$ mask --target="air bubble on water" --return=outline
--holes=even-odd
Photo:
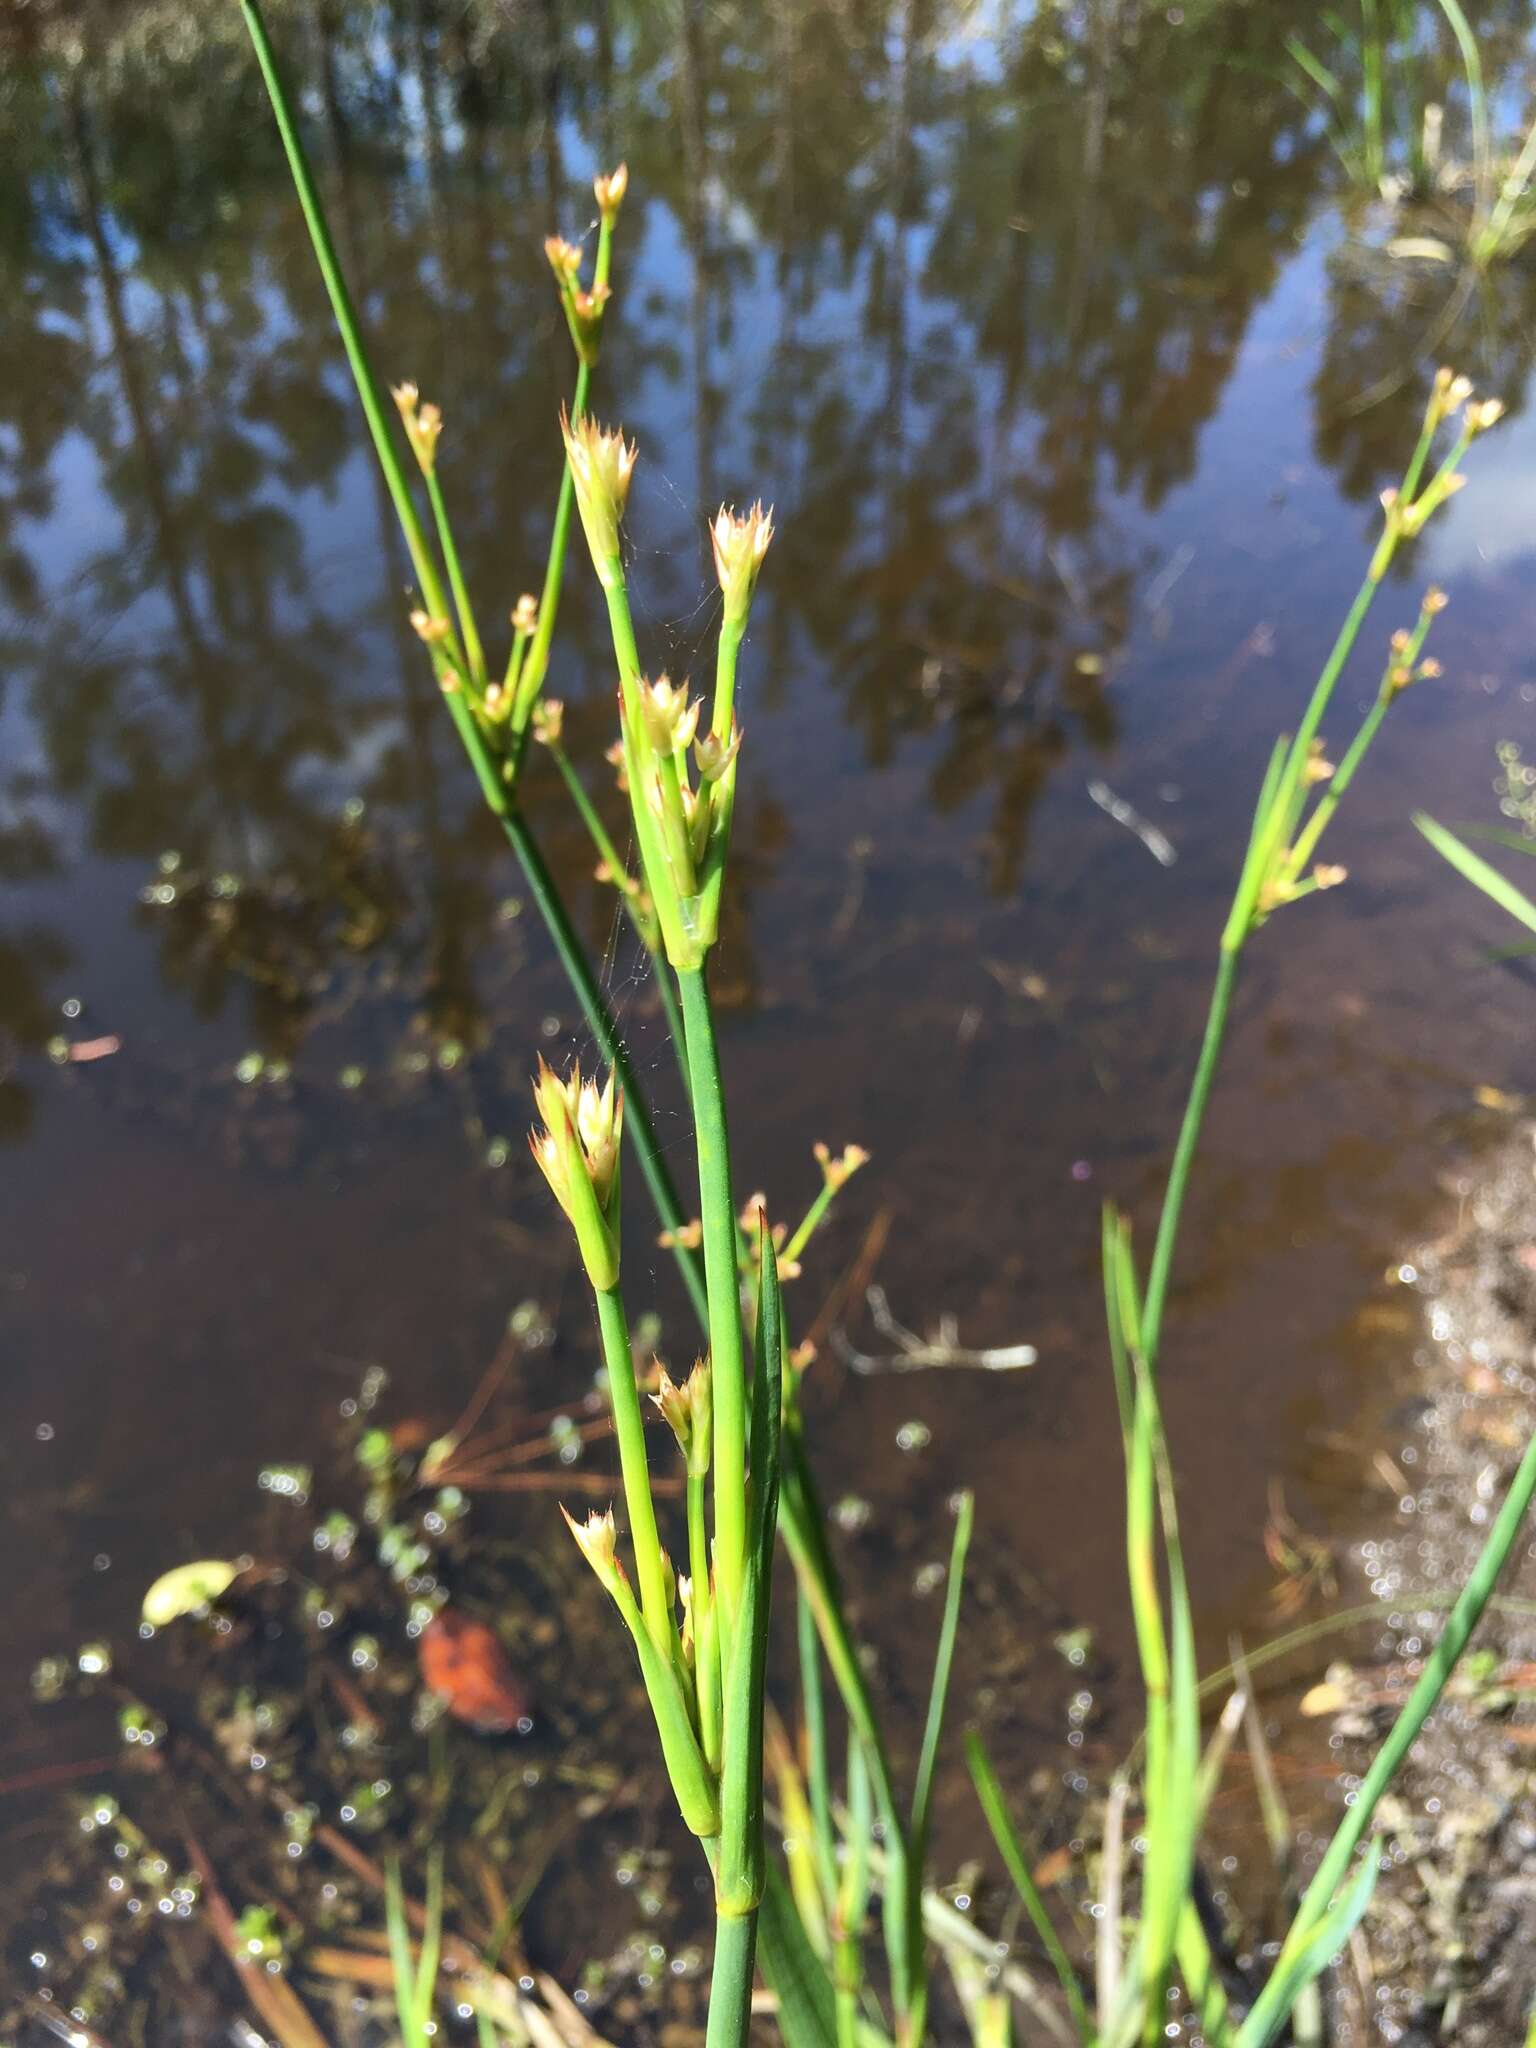
[[[71,997],[66,999],[60,1004],[61,1012],[67,1019],[74,1020],[79,1018],[82,1013],[83,1006],[79,998]]]
[[[38,1423],[34,1433],[37,1441],[42,1442],[49,1442],[53,1440],[55,1435],[54,1427],[49,1422]]]
[[[911,1454],[926,1448],[931,1441],[931,1430],[920,1420],[912,1420],[903,1424],[896,1433],[895,1441],[898,1448],[905,1453]]]

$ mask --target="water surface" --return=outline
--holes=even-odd
[[[793,1214],[814,1190],[813,1141],[872,1149],[797,1283],[802,1328],[886,1214],[878,1281],[900,1323],[974,1347],[1035,1345],[1031,1371],[852,1372],[828,1335],[806,1390],[826,1490],[868,1506],[848,1567],[898,1715],[926,1683],[911,1616],[928,1627],[951,1490],[976,1487],[990,1632],[966,1645],[965,1684],[1022,1754],[1063,1732],[1017,1673],[1071,1621],[1097,1630],[1111,1692],[1124,1639],[1114,1415],[1097,1303],[1099,1204],[1120,1199],[1149,1236],[1251,800],[1274,732],[1295,718],[1358,580],[1439,358],[1506,398],[1512,418],[1469,462],[1471,485],[1384,591],[1330,725],[1342,746],[1426,580],[1451,593],[1435,642],[1446,673],[1397,708],[1332,837],[1350,883],[1279,918],[1253,948],[1193,1195],[1165,1347],[1167,1402],[1205,1625],[1264,1627],[1263,1516],[1271,1480],[1314,1523],[1356,1512],[1335,1448],[1408,1339],[1378,1290],[1402,1240],[1435,1213],[1446,1158],[1483,1128],[1475,1088],[1536,1089],[1523,981],[1484,964],[1497,924],[1427,852],[1408,815],[1491,816],[1495,744],[1528,735],[1536,693],[1530,275],[1517,264],[1481,286],[1384,257],[1381,213],[1341,194],[1338,161],[1286,74],[1284,38],[1310,7],[852,5],[626,11],[318,3],[274,11],[379,365],[443,403],[446,483],[483,615],[497,622],[541,568],[569,362],[540,240],[590,232],[593,169],[630,162],[598,408],[636,434],[631,580],[648,661],[702,676],[716,616],[703,524],[719,501],[771,500],[778,525],[745,656],[739,857],[716,974],[741,1182]],[[531,1060],[583,1042],[578,1017],[404,622],[406,575],[237,17],[148,8],[15,27],[4,89],[4,383],[1,387],[0,1294],[8,1398],[3,1465],[13,1564],[1,1622],[15,1688],[39,1654],[132,1627],[144,1584],[169,1563],[250,1543],[264,1459],[315,1454],[366,1366],[385,1367],[399,1412],[449,1418],[476,1382],[513,1302],[537,1299],[559,1331],[510,1390],[534,1409],[578,1396],[594,1361],[571,1249],[521,1151]],[[659,1022],[546,762],[533,761],[527,804],[628,1020],[680,1172],[688,1155]],[[576,553],[552,673],[577,758],[617,826],[602,613]],[[632,1306],[657,1306],[677,1364],[692,1338],[638,1196],[628,1219]],[[545,1494],[490,1511],[530,1546],[560,1542]],[[1481,11],[1518,88],[1526,10]],[[12,1707],[17,1770],[53,1755],[57,1736]],[[1167,839],[1169,865],[1089,793],[1097,784]],[[59,1064],[49,1045],[112,1036],[110,1057]],[[891,1351],[855,1299],[845,1345]]]

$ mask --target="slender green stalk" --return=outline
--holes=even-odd
[[[1366,167],[1371,183],[1379,187],[1385,170],[1385,125],[1383,117],[1383,46],[1376,0],[1361,0]]]
[[[687,1218],[654,1134],[644,1094],[636,1077],[623,1040],[531,830],[520,812],[510,809],[501,821],[589,1027],[625,1091],[625,1134],[637,1154],[654,1203],[671,1236],[675,1258],[701,1323],[707,1325],[708,1314],[704,1280],[697,1257],[679,1240]]]
[[[757,1915],[720,1918],[717,1923],[706,2032],[706,2048],[742,2048],[750,2034],[751,1998],[756,1943]]]
[[[274,113],[296,191],[376,453],[428,612],[435,616],[450,617],[443,583],[414,503],[393,434],[388,410],[361,338],[361,331],[286,89],[257,0],[239,1]]]
[[[1458,0],[1438,0],[1457,43],[1467,84],[1472,128],[1473,159],[1479,218],[1486,218],[1492,179],[1492,157],[1486,91],[1476,38]]]
[[[920,1875],[926,1860],[937,1755],[947,1704],[967,1557],[974,1520],[974,1497],[967,1491],[960,1496],[949,1564],[944,1607],[917,1771],[907,1840],[911,1866],[920,1879],[908,1887],[907,1909],[910,2000],[899,2031],[902,2039],[917,2048],[924,2038],[928,2000],[927,1955],[923,1929]]]
[[[787,1267],[799,1261],[814,1234],[824,1220],[839,1191],[856,1167],[846,1159],[829,1172],[829,1162],[825,1154],[818,1149],[818,1158],[823,1164],[824,1182],[780,1254],[780,1266]],[[853,1156],[859,1165],[864,1163],[865,1155],[859,1149]]]
[[[694,1629],[695,1690],[698,1703],[700,1741],[707,1761],[716,1773],[720,1769],[722,1744],[722,1676],[719,1651],[717,1614],[710,1581],[709,1548],[706,1521],[707,1474],[690,1471],[687,1480],[687,1504]]]
[[[1394,557],[1403,532],[1400,508],[1415,500],[1438,426],[1445,414],[1438,382],[1403,480],[1389,509],[1381,540],[1320,673],[1299,726],[1278,766],[1273,758],[1261,797],[1249,850],[1222,937],[1216,977],[1195,1076],[1180,1129],[1163,1202],[1148,1278],[1140,1350],[1149,1371],[1155,1372],[1166,1296],[1189,1174],[1224,1039],[1241,950],[1252,931],[1265,880],[1273,874],[1304,795],[1311,748],[1365,620]],[[1464,429],[1447,461],[1424,490],[1425,501],[1442,502],[1447,483],[1468,444],[1469,431]],[[1381,720],[1375,719],[1348,761],[1350,779]]]
[[[654,1643],[669,1658],[677,1653],[676,1637],[649,1477],[644,1428],[628,1323],[618,1288],[594,1290],[631,1537],[635,1553],[642,1612]]]
[[[703,969],[678,971],[695,1120],[714,1401],[713,1477],[716,1595],[722,1610],[721,1642],[728,1656],[731,1630],[741,1597],[745,1560],[746,1516],[746,1382],[736,1246],[736,1214],[732,1193],[726,1111],[711,1007]]]
[[[546,675],[562,586],[574,494],[573,480],[567,465],[562,465],[562,474],[535,631],[520,679],[519,694],[513,717],[514,727],[520,731],[528,721]],[[610,281],[613,218],[605,211],[600,220],[593,283],[594,294],[600,294]],[[579,420],[587,409],[592,367],[585,360],[579,361],[570,414],[571,420]]]
[[[1188,1180],[1222,1049],[1238,970],[1240,946],[1222,945],[1196,1071],[1178,1135],[1163,1201],[1148,1277],[1142,1315],[1141,1353],[1149,1371],[1155,1370],[1163,1314]]]
[[[1444,858],[1494,902],[1528,929],[1536,931],[1536,907],[1527,896],[1499,872],[1464,845],[1452,834],[1422,814],[1415,814],[1414,824]]]
[[[773,1245],[765,1224],[761,1234],[762,1287],[759,1305],[748,1451],[753,1484],[739,1605],[733,1617],[725,1669],[719,1854],[716,1866],[717,1942],[707,2041],[745,2048],[756,1927],[768,1877],[763,1817],[764,1697],[779,1489],[784,1341],[782,1302]],[[733,1306],[737,1295],[733,1260],[730,1283]],[[744,1993],[737,1982],[743,1970],[748,1982]],[[718,1414],[718,1366],[713,1373]]]
[[[837,2023],[838,2048],[854,2048],[858,2038],[859,1999],[864,1979],[861,1941],[867,1909],[870,1872],[869,1863],[874,1817],[866,1749],[855,1731],[850,1731],[847,1770],[848,1800],[848,1844],[836,1897],[835,1933],[833,1967]]]
[[[425,471],[425,481],[442,555],[447,571],[459,627],[459,633],[470,675],[475,683],[483,688],[487,674],[483,648],[435,464]]]
[[[797,1584],[797,1638],[807,1755],[806,1770],[818,1880],[828,1911],[832,1911],[838,1890],[835,1829],[833,1824],[825,1706],[821,1680],[819,1639],[814,1611],[803,1587]]]
[[[1376,736],[1396,693],[1385,682],[1372,704],[1343,759],[1295,842],[1286,868],[1291,877],[1298,877],[1306,867],[1328,823],[1351,783],[1365,753]]]
[[[712,798],[719,829],[714,833],[701,888],[702,899],[701,924],[709,932],[717,929],[735,802],[737,763],[733,759],[713,788]],[[711,714],[711,731],[719,742],[727,743],[732,732],[739,652],[745,633],[745,618],[723,618],[717,645],[716,675]]]
[[[1030,1867],[1029,1858],[1017,1834],[988,1754],[978,1735],[969,1731],[966,1736],[967,1761],[977,1793],[996,1845],[1038,1937],[1057,1976],[1081,2042],[1087,2045],[1097,2038],[1082,1987],[1065,1948],[1051,1920]]]
[[[784,1467],[780,1522],[798,1581],[813,1609],[827,1660],[846,1711],[864,1751],[883,1831],[882,1915],[893,1997],[900,2016],[911,2000],[907,1911],[909,1888],[922,1882],[909,1853],[905,1820],[897,1806],[890,1763],[880,1722],[848,1624],[836,1572],[826,1540],[826,1522],[799,1430],[792,1420],[783,1437]]]
[[[1503,182],[1499,198],[1485,227],[1473,242],[1474,261],[1485,264],[1501,253],[1516,207],[1526,195],[1536,168],[1536,121],[1532,121],[1518,156]]]
[[[445,692],[447,705],[488,807],[500,820],[591,1031],[626,1089],[627,1129],[658,1212],[672,1237],[676,1259],[701,1322],[706,1318],[704,1283],[697,1259],[677,1237],[688,1221],[654,1135],[645,1103],[616,1026],[561,897],[528,826],[512,804],[509,790],[461,691]],[[298,198],[376,454],[428,613],[451,617],[443,582],[412,498],[383,395],[370,361],[322,204],[257,0],[241,0],[241,7],[274,112]],[[526,661],[521,686],[528,693],[530,672],[539,681],[558,604],[571,502],[568,467],[562,471],[562,486],[537,632],[545,634],[543,655]],[[586,402],[589,373],[584,363],[577,373],[575,411],[579,415]],[[606,237],[599,235],[599,266],[604,262]],[[449,651],[462,667],[462,652],[454,644]]]

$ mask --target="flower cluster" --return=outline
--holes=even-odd
[[[578,1062],[563,1081],[542,1059],[532,1093],[544,1127],[530,1132],[531,1153],[573,1228],[591,1284],[601,1292],[617,1285],[619,1270],[619,1172],[624,1100],[611,1073],[601,1090],[595,1078],[584,1078]]]

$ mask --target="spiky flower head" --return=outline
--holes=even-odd
[[[511,623],[516,634],[530,635],[536,630],[538,619],[538,600],[532,593],[524,593],[519,598],[511,614]]]
[[[635,444],[625,442],[621,429],[608,430],[584,412],[574,423],[562,410],[561,426],[580,515],[597,574],[606,587],[615,584],[621,575],[618,534],[637,454]]]
[[[678,1386],[658,1360],[658,1386],[650,1397],[675,1435],[691,1476],[703,1476],[709,1469],[712,1439],[712,1377],[708,1359],[700,1358],[682,1385]]]
[[[733,719],[729,737],[723,741],[712,733],[703,734],[696,741],[695,756],[701,778],[706,782],[717,782],[722,779],[735,760],[741,746],[742,732],[739,724]]]
[[[826,1143],[819,1141],[813,1146],[813,1155],[821,1168],[826,1186],[835,1193],[849,1178],[869,1161],[870,1153],[863,1147],[856,1144],[846,1145],[841,1154],[834,1157]]]
[[[617,1284],[619,1265],[619,1169],[624,1100],[611,1072],[604,1087],[583,1076],[578,1062],[563,1081],[541,1058],[533,1093],[544,1129],[530,1131],[530,1148],[560,1206],[572,1224],[590,1281],[600,1292]]]
[[[1325,744],[1321,739],[1314,739],[1309,746],[1307,758],[1302,771],[1302,780],[1310,786],[1330,780],[1336,771],[1335,764],[1327,758]]]
[[[1467,478],[1463,472],[1442,470],[1430,483],[1414,503],[1402,510],[1400,519],[1401,531],[1408,538],[1417,537],[1430,517],[1439,507],[1466,486]]]
[[[604,222],[611,226],[617,215],[627,191],[628,175],[626,163],[620,163],[611,173],[597,175],[594,179],[594,194]]]
[[[581,249],[560,236],[551,236],[545,239],[544,250],[558,284],[564,289],[572,284],[581,267]]]
[[[437,449],[443,423],[442,411],[435,403],[421,402],[417,385],[407,382],[394,387],[392,392],[406,435],[423,475],[431,475],[435,468]]]
[[[560,1511],[572,1536],[585,1558],[610,1594],[617,1597],[626,1576],[616,1553],[616,1532],[612,1508],[601,1514],[593,1511],[580,1523],[562,1505]]]
[[[534,741],[552,748],[560,743],[563,730],[563,701],[555,698],[541,698],[533,709],[531,722]]]
[[[723,594],[726,623],[740,627],[745,624],[760,567],[773,535],[772,512],[757,501],[746,515],[739,515],[722,504],[709,530],[717,576]]]
[[[696,734],[702,701],[695,699],[690,702],[686,683],[675,686],[665,674],[652,682],[642,680],[640,687],[642,708],[648,740],[660,755],[676,755],[684,753]]]
[[[452,632],[451,622],[445,617],[434,616],[417,607],[409,614],[409,621],[414,632],[428,645],[434,645],[446,641]]]

